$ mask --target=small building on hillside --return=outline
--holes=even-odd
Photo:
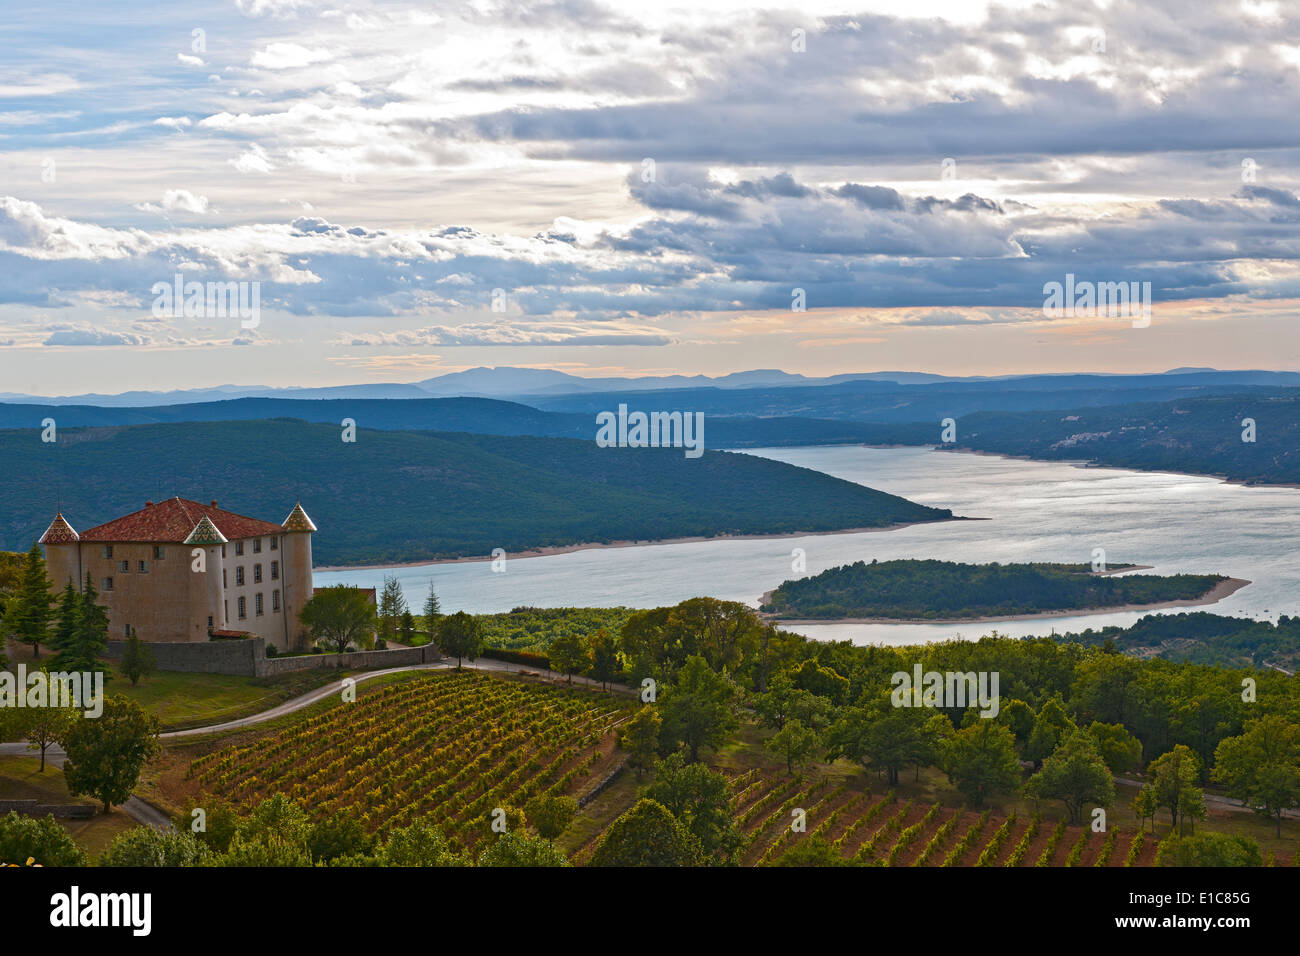
[[[78,534],[60,512],[39,541],[45,546],[48,573],[57,594],[70,579],[80,591],[89,572],[102,604],[108,608],[110,640],[123,640],[133,629],[143,642],[196,642],[243,633],[259,636],[281,651],[307,649],[308,637],[298,615],[313,593],[311,535],[317,529],[299,502],[280,525],[222,510],[215,499],[207,505],[175,496]]]

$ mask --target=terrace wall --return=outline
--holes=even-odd
[[[441,658],[437,646],[430,644],[423,647],[351,652],[342,654],[313,654],[291,657],[266,658],[265,640],[259,636],[244,639],[224,640],[189,643],[150,642],[147,646],[152,653],[160,671],[225,674],[239,676],[260,677],[307,670],[334,668],[356,670],[403,666],[436,662]],[[109,641],[106,656],[119,661],[125,649],[125,641]]]

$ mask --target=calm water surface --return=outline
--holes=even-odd
[[[1104,548],[1108,562],[1154,565],[1154,573],[1220,573],[1254,582],[1211,608],[1216,613],[1275,619],[1280,613],[1300,615],[1300,489],[1248,488],[1209,478],[1014,460],[920,448],[872,448],[836,446],[747,450],[752,453],[820,471],[984,521],[942,522],[879,532],[635,546],[529,558],[508,558],[501,573],[486,562],[316,572],[316,587],[340,583],[380,587],[385,574],[397,575],[414,610],[420,609],[431,580],[446,611],[499,612],[519,605],[660,607],[702,594],[756,605],[761,594],[791,577],[795,549],[804,549],[807,575],[860,559],[933,558],[969,562],[1090,561],[1094,548]],[[1018,636],[1134,622],[1139,613],[1110,613],[980,624],[872,625],[830,624],[792,627],[816,639],[850,639],[855,643],[907,644],[959,637],[974,638],[993,629]]]

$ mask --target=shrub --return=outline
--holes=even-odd
[[[66,830],[51,817],[27,817],[12,812],[0,818],[0,864],[23,864],[30,858],[40,866],[86,866],[88,861],[85,853],[73,840]]]

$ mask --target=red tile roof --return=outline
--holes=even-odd
[[[244,516],[190,500],[175,497],[158,503],[148,503],[144,509],[89,529],[79,535],[82,542],[133,542],[184,543],[201,519],[206,515],[228,540],[281,534],[283,529],[276,524]]]

